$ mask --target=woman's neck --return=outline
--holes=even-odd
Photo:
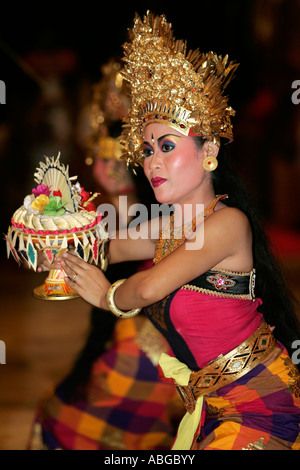
[[[203,216],[205,208],[208,206],[215,197],[215,193],[212,185],[211,188],[202,193],[202,195],[199,191],[199,194],[191,200],[184,203],[178,203],[174,204],[174,226],[177,227],[185,225],[192,222],[191,221],[195,218]]]

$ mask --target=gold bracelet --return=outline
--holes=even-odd
[[[108,306],[110,310],[115,316],[120,317],[127,318],[136,316],[141,310],[141,308],[139,308],[133,309],[127,312],[122,311],[117,308],[114,302],[114,296],[115,290],[127,279],[121,279],[121,280],[114,282],[109,289],[107,293],[107,300]]]

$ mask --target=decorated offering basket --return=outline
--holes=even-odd
[[[61,256],[71,246],[79,257],[84,260],[97,265],[105,272],[107,265],[107,260],[105,254],[105,246],[108,240],[108,233],[101,220],[101,214],[97,214],[96,208],[93,201],[98,193],[92,195],[83,189],[77,181],[77,176],[69,177],[69,167],[60,163],[60,152],[57,157],[45,157],[45,163],[42,162],[33,177],[38,186],[32,190],[32,194],[26,196],[22,206],[13,214],[6,238],[7,248],[7,257],[11,254],[20,265],[23,258],[27,262],[29,267],[36,271],[38,264],[38,257],[42,252],[51,265],[57,256]],[[51,269],[48,274],[43,284],[32,291],[38,299],[51,300],[65,300],[77,298],[79,294],[64,282],[65,274],[63,270]]]

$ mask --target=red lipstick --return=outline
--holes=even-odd
[[[158,177],[154,177],[156,178],[152,178],[151,181],[153,187],[157,187],[164,183],[166,180],[166,179]]]

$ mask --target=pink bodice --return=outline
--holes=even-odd
[[[259,298],[255,300],[218,297],[216,296],[184,289],[180,289],[175,294],[170,305],[170,319],[176,330],[183,339],[196,360],[200,369],[221,354],[225,354],[237,346],[250,336],[257,329],[261,322],[262,318],[262,314],[257,311],[262,302]]]

